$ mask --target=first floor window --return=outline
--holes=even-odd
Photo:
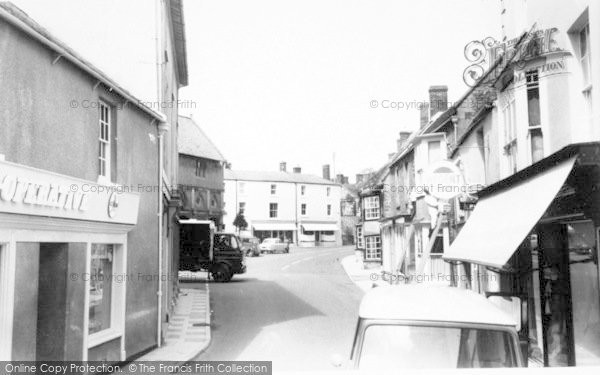
[[[304,185],[302,185],[301,188],[301,195],[305,195],[306,190],[306,186]]]
[[[207,166],[207,162],[204,160],[196,160],[196,170],[195,172],[196,176],[201,177],[206,177]]]
[[[114,245],[108,244],[92,244],[91,253],[90,283],[89,320],[89,332],[90,334],[111,328],[111,299],[113,287],[112,283],[113,275],[113,269]]]
[[[331,216],[331,208],[332,208],[331,204],[328,204],[327,207],[327,215],[330,216]]]
[[[302,205],[301,203],[301,215],[306,215],[307,213],[307,204],[303,203]]]
[[[110,139],[111,125],[111,113],[110,108],[105,102],[100,102],[99,107],[100,112],[99,117],[99,176],[111,178],[110,171],[111,163],[110,159],[111,153],[111,143]]]
[[[269,206],[269,217],[272,218],[277,218],[278,210],[278,204],[276,203],[270,203]]]
[[[276,194],[276,190],[277,186],[276,184],[271,184],[270,190],[272,195]]]
[[[331,187],[327,187],[326,190],[328,198],[329,197],[331,193]]]
[[[244,214],[245,210],[246,204],[245,202],[239,202],[239,213]]]
[[[374,220],[380,218],[380,207],[379,196],[371,196],[369,197],[365,197],[363,201],[364,209],[365,220]]]
[[[379,235],[375,236],[369,236],[365,237],[365,260],[381,260],[381,239]]]
[[[357,226],[359,227],[356,227],[356,245],[358,249],[364,249],[363,229],[361,226]]]

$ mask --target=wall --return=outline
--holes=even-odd
[[[5,160],[96,182],[98,177],[98,111],[97,107],[89,108],[101,98],[115,105],[117,132],[115,141],[117,162],[116,181],[121,184],[134,187],[134,192],[141,186],[138,225],[128,234],[129,273],[155,274],[157,269],[157,237],[148,233],[156,233],[158,223],[156,189],[159,171],[153,160],[158,160],[155,126],[151,126],[151,119],[130,104],[123,108],[121,99],[112,94],[101,85],[94,89],[96,82],[64,59],[52,64],[55,56],[48,50],[0,20],[0,55],[12,58],[0,60],[0,153],[5,155]],[[128,283],[127,298],[127,354],[131,356],[156,344],[156,299],[157,283],[133,279]]]
[[[180,173],[179,177],[178,184],[188,186],[197,186],[211,189],[220,190],[224,190],[224,174],[223,167],[220,162],[212,160],[194,157],[187,155],[179,154],[179,169]],[[196,176],[196,161],[201,159],[205,160],[207,163],[207,168],[206,177],[202,177]]]

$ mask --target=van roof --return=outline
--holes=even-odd
[[[386,286],[374,288],[364,296],[359,309],[359,317],[368,319],[399,320],[437,322],[455,322],[511,326],[516,326],[514,319],[480,294],[460,288],[444,286],[424,285],[414,285]]]

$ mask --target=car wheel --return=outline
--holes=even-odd
[[[213,279],[217,282],[227,282],[231,279],[232,275],[230,270],[228,266],[224,264],[218,264],[213,269],[211,273]]]

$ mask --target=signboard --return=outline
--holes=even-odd
[[[471,192],[475,190],[475,186],[465,185],[461,170],[453,163],[449,161],[439,161],[428,167],[424,174],[424,185],[433,197],[442,200],[449,200],[459,195]]]
[[[110,222],[135,225],[137,221],[140,194],[132,191],[134,187],[115,185],[104,185],[12,163],[0,161],[0,213],[7,213],[92,221]]]

